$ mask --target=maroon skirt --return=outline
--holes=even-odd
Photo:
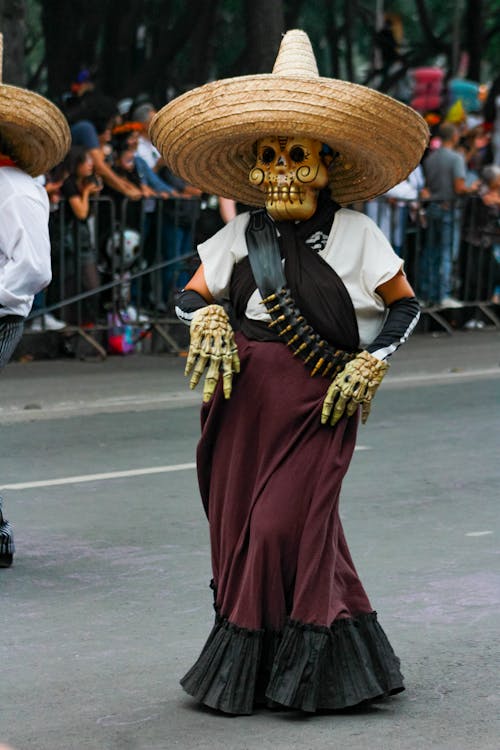
[[[335,428],[320,424],[322,405],[330,380],[311,376],[303,363],[293,358],[285,344],[253,341],[236,334],[242,372],[234,378],[232,397],[225,401],[220,384],[212,400],[202,408],[202,434],[197,453],[198,478],[203,504],[209,520],[216,616],[215,625],[196,663],[181,681],[185,690],[203,704],[231,714],[249,714],[257,703],[277,704],[306,711],[343,708],[404,690],[398,661],[373,611],[350,556],[338,512],[340,488],[354,450],[358,418],[341,419]]]

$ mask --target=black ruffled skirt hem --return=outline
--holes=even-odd
[[[399,669],[400,663],[378,621],[376,611],[354,617],[336,620],[329,628],[289,620],[281,633],[241,628],[218,616],[213,629],[197,661],[181,681],[183,688],[200,703],[228,714],[250,715],[256,705],[281,706],[306,712],[346,709],[364,702],[395,694],[404,690],[403,677]]]

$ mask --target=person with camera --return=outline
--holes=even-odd
[[[130,201],[140,201],[142,197],[141,191],[130,181],[117,174],[109,160],[111,149],[112,130],[119,116],[116,102],[110,97],[92,91],[77,103],[67,108],[66,113],[70,124],[72,141],[73,145],[83,146],[88,149],[93,160],[95,172],[104,182],[107,186],[115,190]]]
[[[67,176],[61,188],[61,195],[67,201],[68,209],[65,215],[64,249],[65,263],[65,284],[67,296],[84,291],[96,289],[100,283],[97,261],[96,243],[91,227],[92,206],[91,198],[100,194],[103,186],[102,179],[95,174],[93,159],[89,149],[82,146],[72,146],[62,166]],[[91,297],[83,302],[84,323],[95,323],[97,315],[97,297]],[[66,315],[68,323],[82,322],[77,320],[76,310],[70,308]],[[52,241],[57,242],[58,228],[52,234]],[[55,258],[55,266],[61,258],[59,253],[59,258]]]

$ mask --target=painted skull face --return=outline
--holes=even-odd
[[[311,217],[316,212],[318,191],[328,184],[328,169],[321,155],[322,142],[308,138],[288,136],[264,137],[257,142],[257,162],[248,175],[250,183],[261,188],[266,194],[266,209],[275,220],[295,220],[302,221]]]

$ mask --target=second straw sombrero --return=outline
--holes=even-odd
[[[0,34],[0,135],[7,144],[11,157],[15,159],[18,166],[32,176],[42,175],[62,160],[70,147],[71,139],[68,123],[61,111],[51,102],[42,96],[26,89],[2,83],[2,40]]]
[[[327,144],[338,154],[330,183],[333,198],[342,205],[374,198],[403,180],[419,163],[428,140],[428,128],[422,117],[409,107],[388,96],[367,87],[335,79],[320,77],[309,38],[302,30],[291,30],[284,35],[272,73],[238,77],[216,81],[187,92],[162,108],[153,119],[150,129],[151,138],[172,171],[205,192],[234,199],[250,205],[264,205],[265,194],[248,182],[248,174],[255,161],[254,142],[261,137],[273,135],[308,136]]]

